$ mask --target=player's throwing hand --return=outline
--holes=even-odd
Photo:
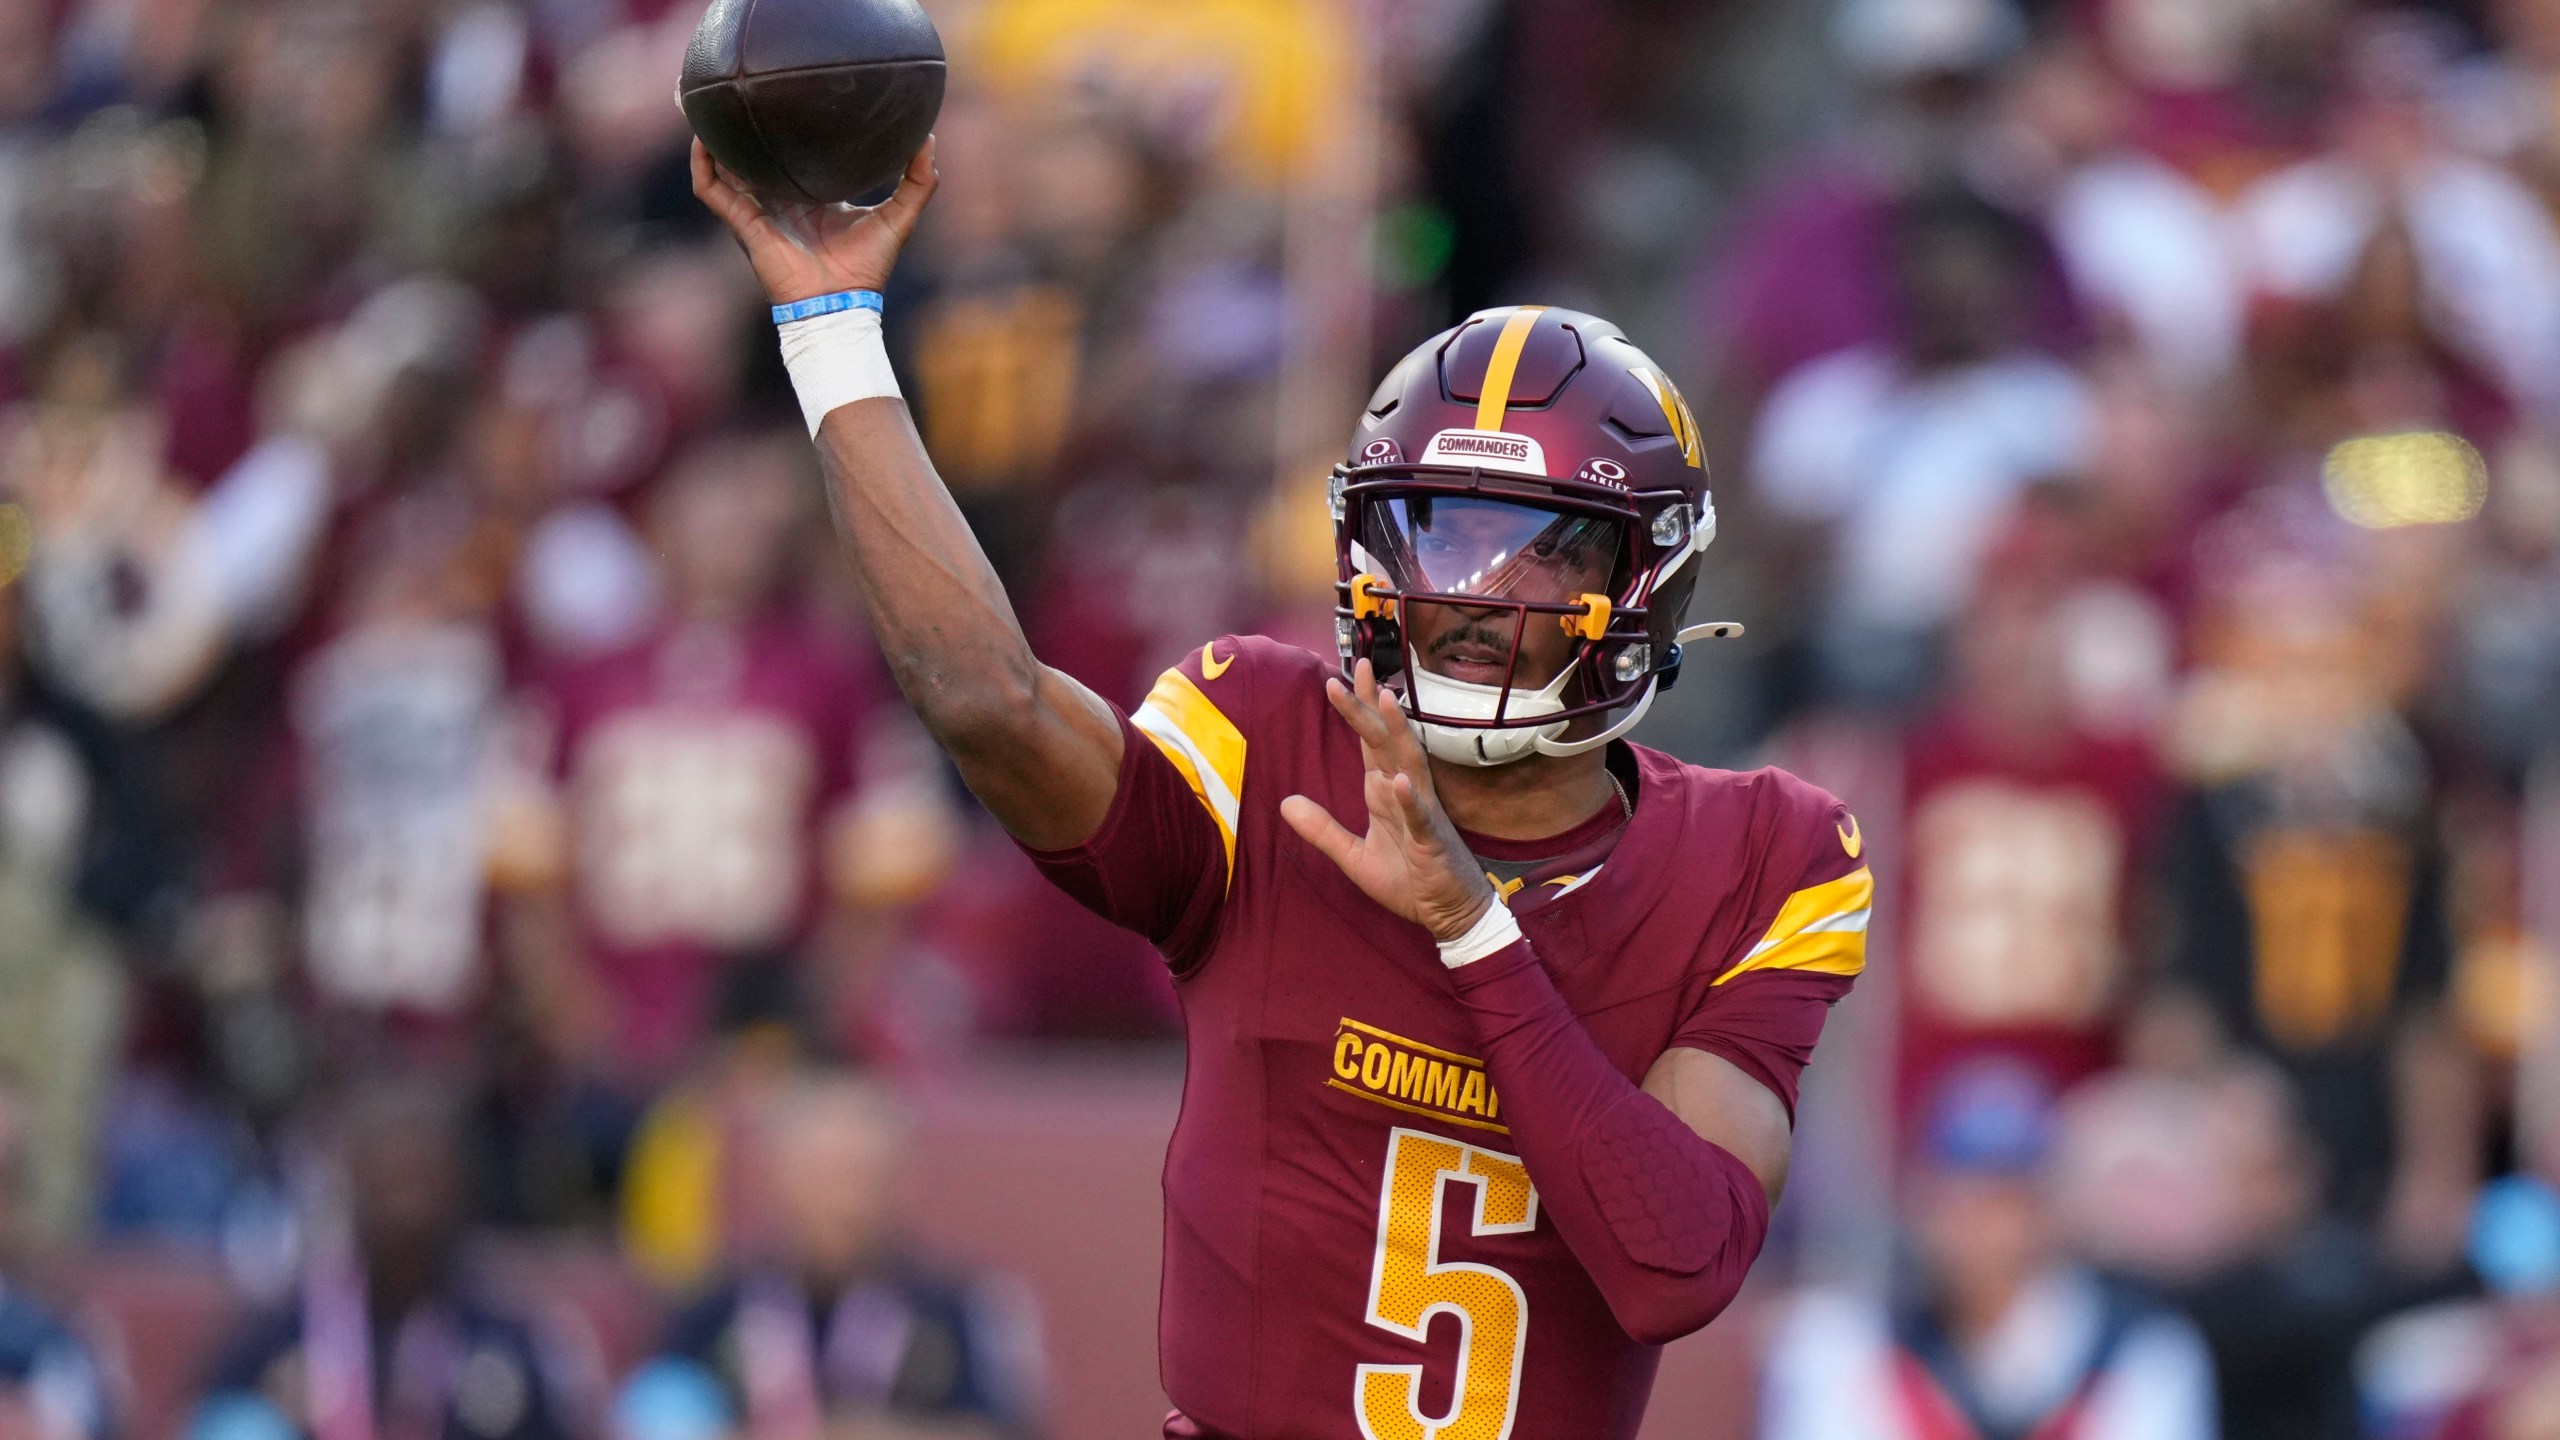
[[[1397,696],[1378,683],[1370,661],[1357,662],[1352,688],[1333,678],[1326,681],[1327,698],[1362,740],[1367,833],[1356,837],[1313,799],[1297,794],[1282,801],[1281,814],[1298,835],[1326,855],[1373,900],[1397,915],[1422,925],[1443,943],[1465,935],[1496,899],[1491,885],[1462,842],[1435,795],[1426,752],[1408,722]]]
[[[693,192],[732,229],[770,299],[777,305],[842,291],[883,289],[901,249],[940,182],[931,137],[911,160],[896,190],[887,201],[872,207],[761,203],[721,170],[699,139],[692,144]]]

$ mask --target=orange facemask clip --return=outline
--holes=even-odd
[[[1580,614],[1569,614],[1558,617],[1561,628],[1569,635],[1597,642],[1605,637],[1612,613],[1612,602],[1606,595],[1585,592],[1580,598],[1583,608]]]
[[[1353,577],[1349,585],[1353,618],[1360,620],[1377,618],[1394,619],[1397,613],[1397,603],[1393,598],[1375,593],[1387,587],[1379,577],[1367,573]]]

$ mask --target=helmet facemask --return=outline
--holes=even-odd
[[[1346,518],[1351,562],[1358,572],[1352,609],[1366,627],[1381,677],[1398,688],[1429,754],[1454,763],[1487,767],[1558,749],[1574,720],[1624,702],[1623,688],[1600,683],[1602,663],[1644,640],[1645,613],[1619,606],[1640,561],[1620,507],[1484,493],[1472,486],[1423,484],[1363,486]]]

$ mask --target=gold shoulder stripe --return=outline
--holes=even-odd
[[[1862,972],[1874,887],[1871,871],[1863,865],[1845,876],[1792,893],[1765,937],[1739,963],[1712,983],[1720,985],[1752,970],[1790,969],[1852,977]]]
[[[1172,762],[1219,826],[1225,850],[1229,885],[1232,881],[1246,746],[1242,733],[1189,678],[1178,670],[1167,670],[1131,720]]]
[[[1503,427],[1518,364],[1529,334],[1546,306],[1522,306],[1514,309],[1503,325],[1490,358],[1478,405],[1475,428],[1481,431],[1501,431]]]

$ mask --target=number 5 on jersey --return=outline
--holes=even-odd
[[[1529,1232],[1536,1223],[1537,1195],[1521,1162],[1513,1157],[1408,1129],[1391,1130],[1366,1322],[1416,1341],[1426,1340],[1431,1318],[1446,1311],[1459,1317],[1461,1333],[1449,1411],[1436,1419],[1421,1412],[1422,1365],[1359,1365],[1353,1400],[1365,1440],[1507,1440],[1515,1417],[1528,1318],[1526,1296],[1515,1279],[1487,1264],[1439,1261],[1443,1184],[1462,1183],[1475,1187],[1472,1232],[1476,1237]]]

